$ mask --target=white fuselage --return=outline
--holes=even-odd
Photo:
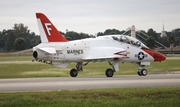
[[[66,42],[58,42],[42,43],[37,46],[33,48],[33,51],[37,51],[38,50],[39,58],[40,59],[47,61],[60,62],[75,62],[92,61],[108,61],[115,60],[112,58],[108,58],[108,56],[113,56],[114,54],[115,53],[126,50],[127,56],[127,58],[119,58],[118,61],[127,62],[150,62],[154,61],[153,57],[141,49],[145,45],[142,43],[139,45],[134,45],[131,43],[129,43],[118,41],[112,38],[112,37],[116,37],[120,38],[121,36],[123,37],[127,37],[123,35],[111,35],[109,36],[103,36],[95,38],[91,38],[79,40],[72,41]],[[37,49],[39,48],[43,48],[44,47],[51,47],[55,48],[56,52],[51,54]],[[142,52],[144,53],[143,60],[139,60],[138,57],[138,53],[139,53]],[[139,41],[136,39],[131,38],[133,37],[128,37],[128,41],[132,40],[137,41]],[[99,57],[103,57],[102,59]],[[93,60],[93,57],[94,58],[96,59]],[[87,59],[91,59],[92,60],[89,60]],[[106,58],[107,56],[107,60]]]

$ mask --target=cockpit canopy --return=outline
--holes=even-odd
[[[142,48],[142,47],[145,48],[149,48],[140,41],[135,38],[129,36],[123,35],[115,35],[111,37],[116,41],[125,43],[130,44],[134,46]]]

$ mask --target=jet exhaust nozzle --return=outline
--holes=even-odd
[[[36,60],[38,58],[38,54],[37,51],[35,51],[33,52],[33,56]]]

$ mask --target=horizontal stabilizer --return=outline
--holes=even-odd
[[[41,50],[48,53],[52,54],[56,53],[56,52],[55,48],[49,47],[44,47],[42,48],[38,48]]]

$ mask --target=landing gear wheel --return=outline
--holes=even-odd
[[[140,76],[142,76],[141,69],[138,69],[137,75],[138,74]]]
[[[146,76],[148,73],[149,72],[145,69],[139,69],[137,73],[139,76]]]
[[[70,74],[71,77],[76,77],[78,75],[78,71],[75,69],[71,69]]]
[[[142,75],[145,76],[149,73],[148,72],[146,69],[142,69],[141,72]]]
[[[114,71],[113,70],[109,68],[110,69],[107,69],[105,73],[107,77],[113,77],[114,73]]]

